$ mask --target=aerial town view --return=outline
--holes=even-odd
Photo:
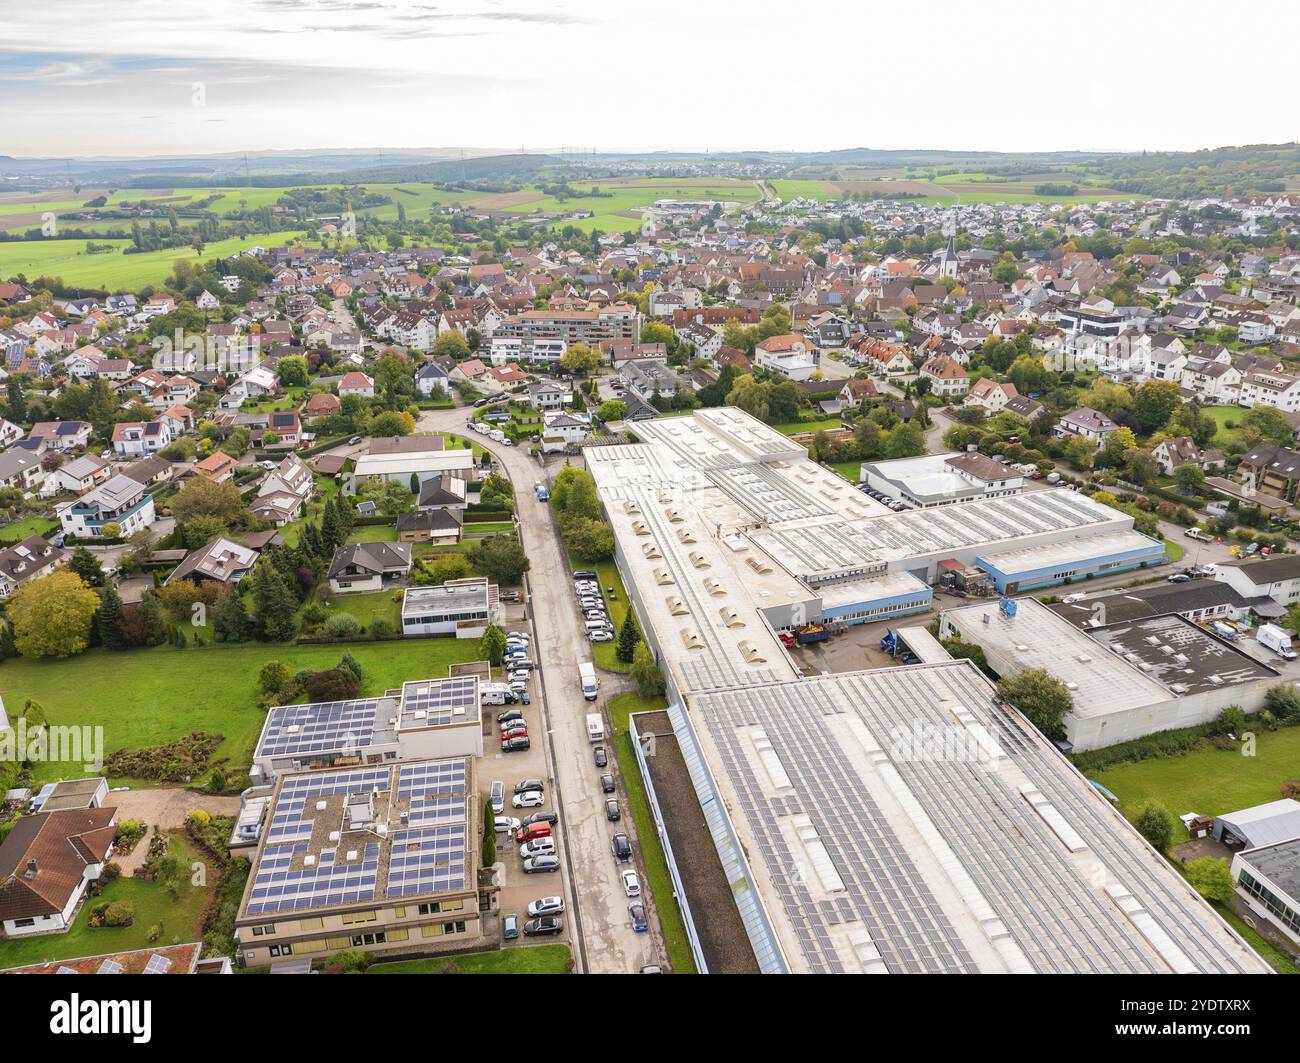
[[[101,4],[62,0],[0,13],[0,974],[217,974],[217,1009],[279,1033],[263,975],[1115,974],[1094,1018],[1110,1036],[1249,1037],[1277,974],[1300,974],[1300,486],[1300,171],[1290,49],[1300,17],[1283,3],[1096,5],[1096,17],[940,0],[931,11],[824,2],[749,11],[668,0],[621,14],[616,5],[315,0]],[[88,998],[115,993],[181,1015],[203,998],[139,983],[0,978],[55,1033],[151,1036]],[[433,982],[316,980],[308,1008],[417,1001]],[[1172,62],[1213,45],[1234,87],[1153,99]],[[913,981],[891,981],[878,998],[919,1007]],[[861,41],[862,55],[831,58],[829,40]],[[1017,992],[1046,1004],[1052,983],[1033,979]]]

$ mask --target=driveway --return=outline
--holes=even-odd
[[[579,937],[579,967],[594,973],[636,973],[642,965],[664,962],[657,924],[650,934],[633,933],[619,876],[623,865],[616,865],[611,852],[613,825],[607,822],[585,721],[587,713],[603,708],[611,690],[619,685],[608,676],[597,703],[585,702],[578,687],[578,662],[590,660],[589,644],[579,627],[567,558],[559,542],[548,505],[537,501],[531,485],[543,475],[541,466],[521,448],[503,448],[466,430],[466,409],[426,411],[419,419],[419,431],[452,431],[472,438],[491,452],[514,485],[522,540],[529,558],[534,657],[541,674],[534,688],[540,694],[549,733],[552,777],[548,789],[548,804],[558,808],[561,827],[561,860],[570,878],[568,923]],[[483,776],[501,778],[493,773],[507,767],[486,756]],[[523,898],[513,892],[519,881],[508,864],[509,901],[516,903]],[[633,837],[630,816],[617,825]],[[611,758],[610,770],[617,776],[617,762]],[[544,892],[560,892],[548,884]]]
[[[146,825],[146,833],[128,856],[114,858],[124,876],[133,876],[147,859],[151,839],[159,830],[168,831],[182,828],[189,814],[196,809],[202,809],[214,815],[237,816],[241,799],[237,796],[208,796],[180,788],[168,787],[110,792],[105,806],[118,808],[117,821],[135,819]]]

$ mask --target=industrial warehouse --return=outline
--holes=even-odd
[[[737,410],[715,409],[635,426],[640,442],[586,449],[585,457],[616,535],[615,555],[669,686],[668,720],[759,968],[766,972],[1265,972],[1268,968],[1034,728],[999,702],[989,682],[966,660],[803,678],[779,635],[811,621],[861,623],[930,609],[932,584],[949,566],[976,567],[1003,591],[1053,584],[1083,571],[1118,571],[1159,561],[1162,547],[1132,530],[1132,518],[1069,492],[1034,492],[920,513],[894,513],[808,459],[805,450]],[[1169,693],[1148,679],[1150,700]]]

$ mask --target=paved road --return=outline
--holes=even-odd
[[[591,745],[585,732],[585,714],[605,705],[610,690],[604,690],[595,704],[583,700],[578,684],[578,663],[590,659],[589,646],[574,606],[569,565],[559,543],[547,504],[537,502],[532,486],[544,473],[524,449],[502,447],[464,430],[470,411],[459,409],[427,411],[419,417],[418,431],[454,431],[471,437],[490,450],[514,484],[522,541],[531,562],[529,575],[534,632],[534,660],[539,664],[548,733],[551,740],[553,785],[558,785],[564,860],[577,903],[570,906],[570,926],[576,931],[573,908],[577,908],[586,970],[593,973],[635,973],[645,964],[664,962],[657,923],[652,919],[652,933],[632,932],[625,898],[611,848],[613,826],[606,821]],[[626,815],[618,827],[633,835],[630,817]],[[620,791],[620,802],[626,811],[627,803]],[[643,884],[646,876],[637,866]]]

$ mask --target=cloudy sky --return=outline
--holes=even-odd
[[[1084,6],[986,0],[932,0],[916,4],[867,0],[206,0],[137,0],[111,5],[98,0],[5,0],[0,15],[0,94],[4,115],[0,155],[118,156],[276,149],[447,147],[628,150],[817,149],[848,147],[1055,150],[1181,149],[1300,138],[1292,96],[1293,45],[1300,14],[1294,1],[1242,0],[1229,6],[1205,0],[1100,0]]]

